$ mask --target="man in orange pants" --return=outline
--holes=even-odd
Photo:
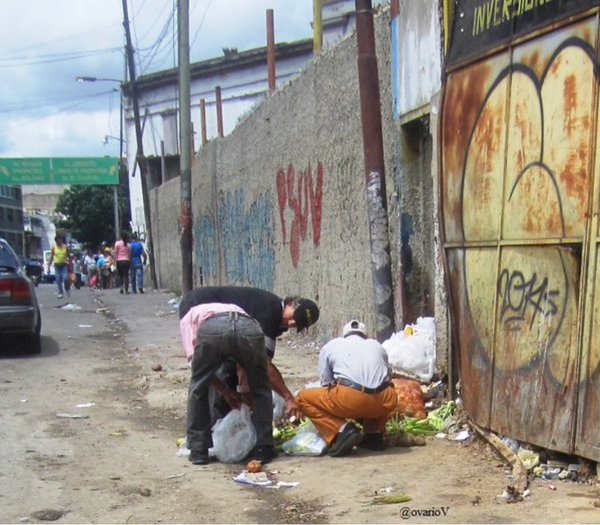
[[[397,406],[397,395],[391,383],[391,369],[385,349],[375,340],[367,337],[366,326],[358,320],[352,320],[343,327],[343,336],[332,340],[323,346],[319,358],[320,388],[307,389],[299,392],[296,402],[301,412],[311,420],[329,447],[328,454],[334,457],[347,455],[357,444],[375,451],[385,449],[383,435],[388,418]],[[364,436],[353,423],[346,420],[353,419],[361,422],[364,430]]]

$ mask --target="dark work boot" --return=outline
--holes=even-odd
[[[268,463],[277,456],[277,452],[273,446],[256,446],[251,455],[252,458],[259,461],[264,464]]]
[[[337,434],[336,439],[329,448],[328,455],[334,457],[338,457],[346,455],[351,452],[354,447],[360,443],[363,438],[362,433],[351,423],[347,423],[343,430]]]
[[[357,445],[361,448],[377,451],[386,450],[386,445],[383,434],[384,433],[369,433],[364,435],[363,440]]]
[[[204,449],[199,449],[195,450],[191,450],[188,458],[191,463],[195,465],[207,465],[209,462],[209,457],[208,450]]]

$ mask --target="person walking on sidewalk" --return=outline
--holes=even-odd
[[[268,291],[253,287],[233,286],[214,286],[197,288],[187,293],[183,298],[179,307],[180,319],[184,317],[190,308],[199,304],[216,303],[225,303],[234,304],[240,307],[259,323],[265,336],[265,347],[268,358],[268,373],[271,386],[286,402],[286,413],[288,417],[300,415],[294,396],[287,386],[281,374],[272,361],[275,353],[275,343],[277,338],[290,328],[296,328],[298,333],[317,322],[320,312],[318,306],[311,300],[295,296],[289,296],[283,299]],[[236,386],[235,366],[231,367],[225,362],[216,375],[230,386]],[[215,420],[226,415],[228,408],[213,391],[214,400],[211,405]]]
[[[343,327],[343,336],[333,339],[324,345],[319,356],[319,371],[321,387],[302,390],[297,394],[297,404],[304,415],[311,419],[316,428],[329,447],[328,454],[334,457],[347,455],[357,445],[374,450],[383,450],[385,446],[383,436],[388,418],[397,406],[397,394],[391,382],[391,369],[386,351],[378,341],[368,338],[365,325],[357,320],[352,320]],[[361,423],[365,432],[364,436],[353,423],[346,421],[353,418]]]
[[[69,249],[63,236],[57,235],[55,238],[55,246],[52,248],[50,258],[47,266],[48,274],[53,263],[54,265],[55,278],[58,292],[57,298],[62,298],[65,292],[70,296],[70,288],[68,266],[70,255]]]
[[[131,250],[131,283],[132,293],[136,294],[138,289],[142,295],[144,292],[144,266],[146,265],[147,257],[144,247],[138,239],[138,235],[135,231],[132,235]]]
[[[121,238],[114,244],[114,255],[116,262],[117,273],[119,277],[120,287],[120,294],[126,293],[129,294],[129,277],[131,262],[131,245],[129,242],[128,232],[124,230],[121,233]]]
[[[276,456],[272,433],[272,416],[273,410],[271,389],[267,372],[268,364],[265,348],[264,334],[258,322],[252,318],[241,308],[235,304],[210,303],[192,307],[180,321],[180,330],[184,349],[191,366],[191,376],[188,395],[187,424],[187,446],[190,451],[189,460],[196,465],[204,465],[209,463],[209,449],[213,446],[211,414],[209,404],[209,386],[216,388],[225,398],[232,408],[240,408],[240,401],[235,392],[229,389],[215,376],[215,372],[224,361],[230,359],[236,362],[245,372],[254,401],[252,419],[257,435],[256,446],[253,453],[254,459],[267,463]]]

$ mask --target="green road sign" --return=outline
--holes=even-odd
[[[101,157],[98,158],[0,158],[0,185],[34,185],[49,184],[82,185],[119,185],[119,159],[114,157]]]

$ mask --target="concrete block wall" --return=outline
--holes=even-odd
[[[373,330],[375,325],[357,64],[356,36],[352,35],[312,62],[300,76],[263,101],[225,138],[213,140],[198,153],[192,169],[192,197],[195,285],[233,284],[259,286],[282,296],[297,294],[314,299],[321,308],[321,319],[310,331],[324,340],[339,334],[341,327],[350,318],[359,317]],[[399,281],[400,221],[400,204],[397,200],[396,173],[398,169],[398,125],[393,118],[390,57],[389,11],[375,18],[390,233],[393,279]],[[175,214],[179,214],[178,190],[170,182],[153,191],[157,203],[152,202],[153,229],[171,238],[160,246],[168,247],[167,263],[159,262],[161,286],[180,288],[180,263],[176,263],[179,238]],[[422,264],[434,268],[433,250],[430,255],[419,252]],[[423,199],[431,200],[431,194],[414,193],[414,207]],[[431,217],[426,227],[433,228]]]
[[[177,177],[150,191],[149,197],[152,220],[152,241],[155,258],[155,268],[159,287],[176,291],[181,290],[181,251],[179,239],[180,195],[180,179]],[[145,275],[147,286],[151,285],[150,275],[148,271]]]

